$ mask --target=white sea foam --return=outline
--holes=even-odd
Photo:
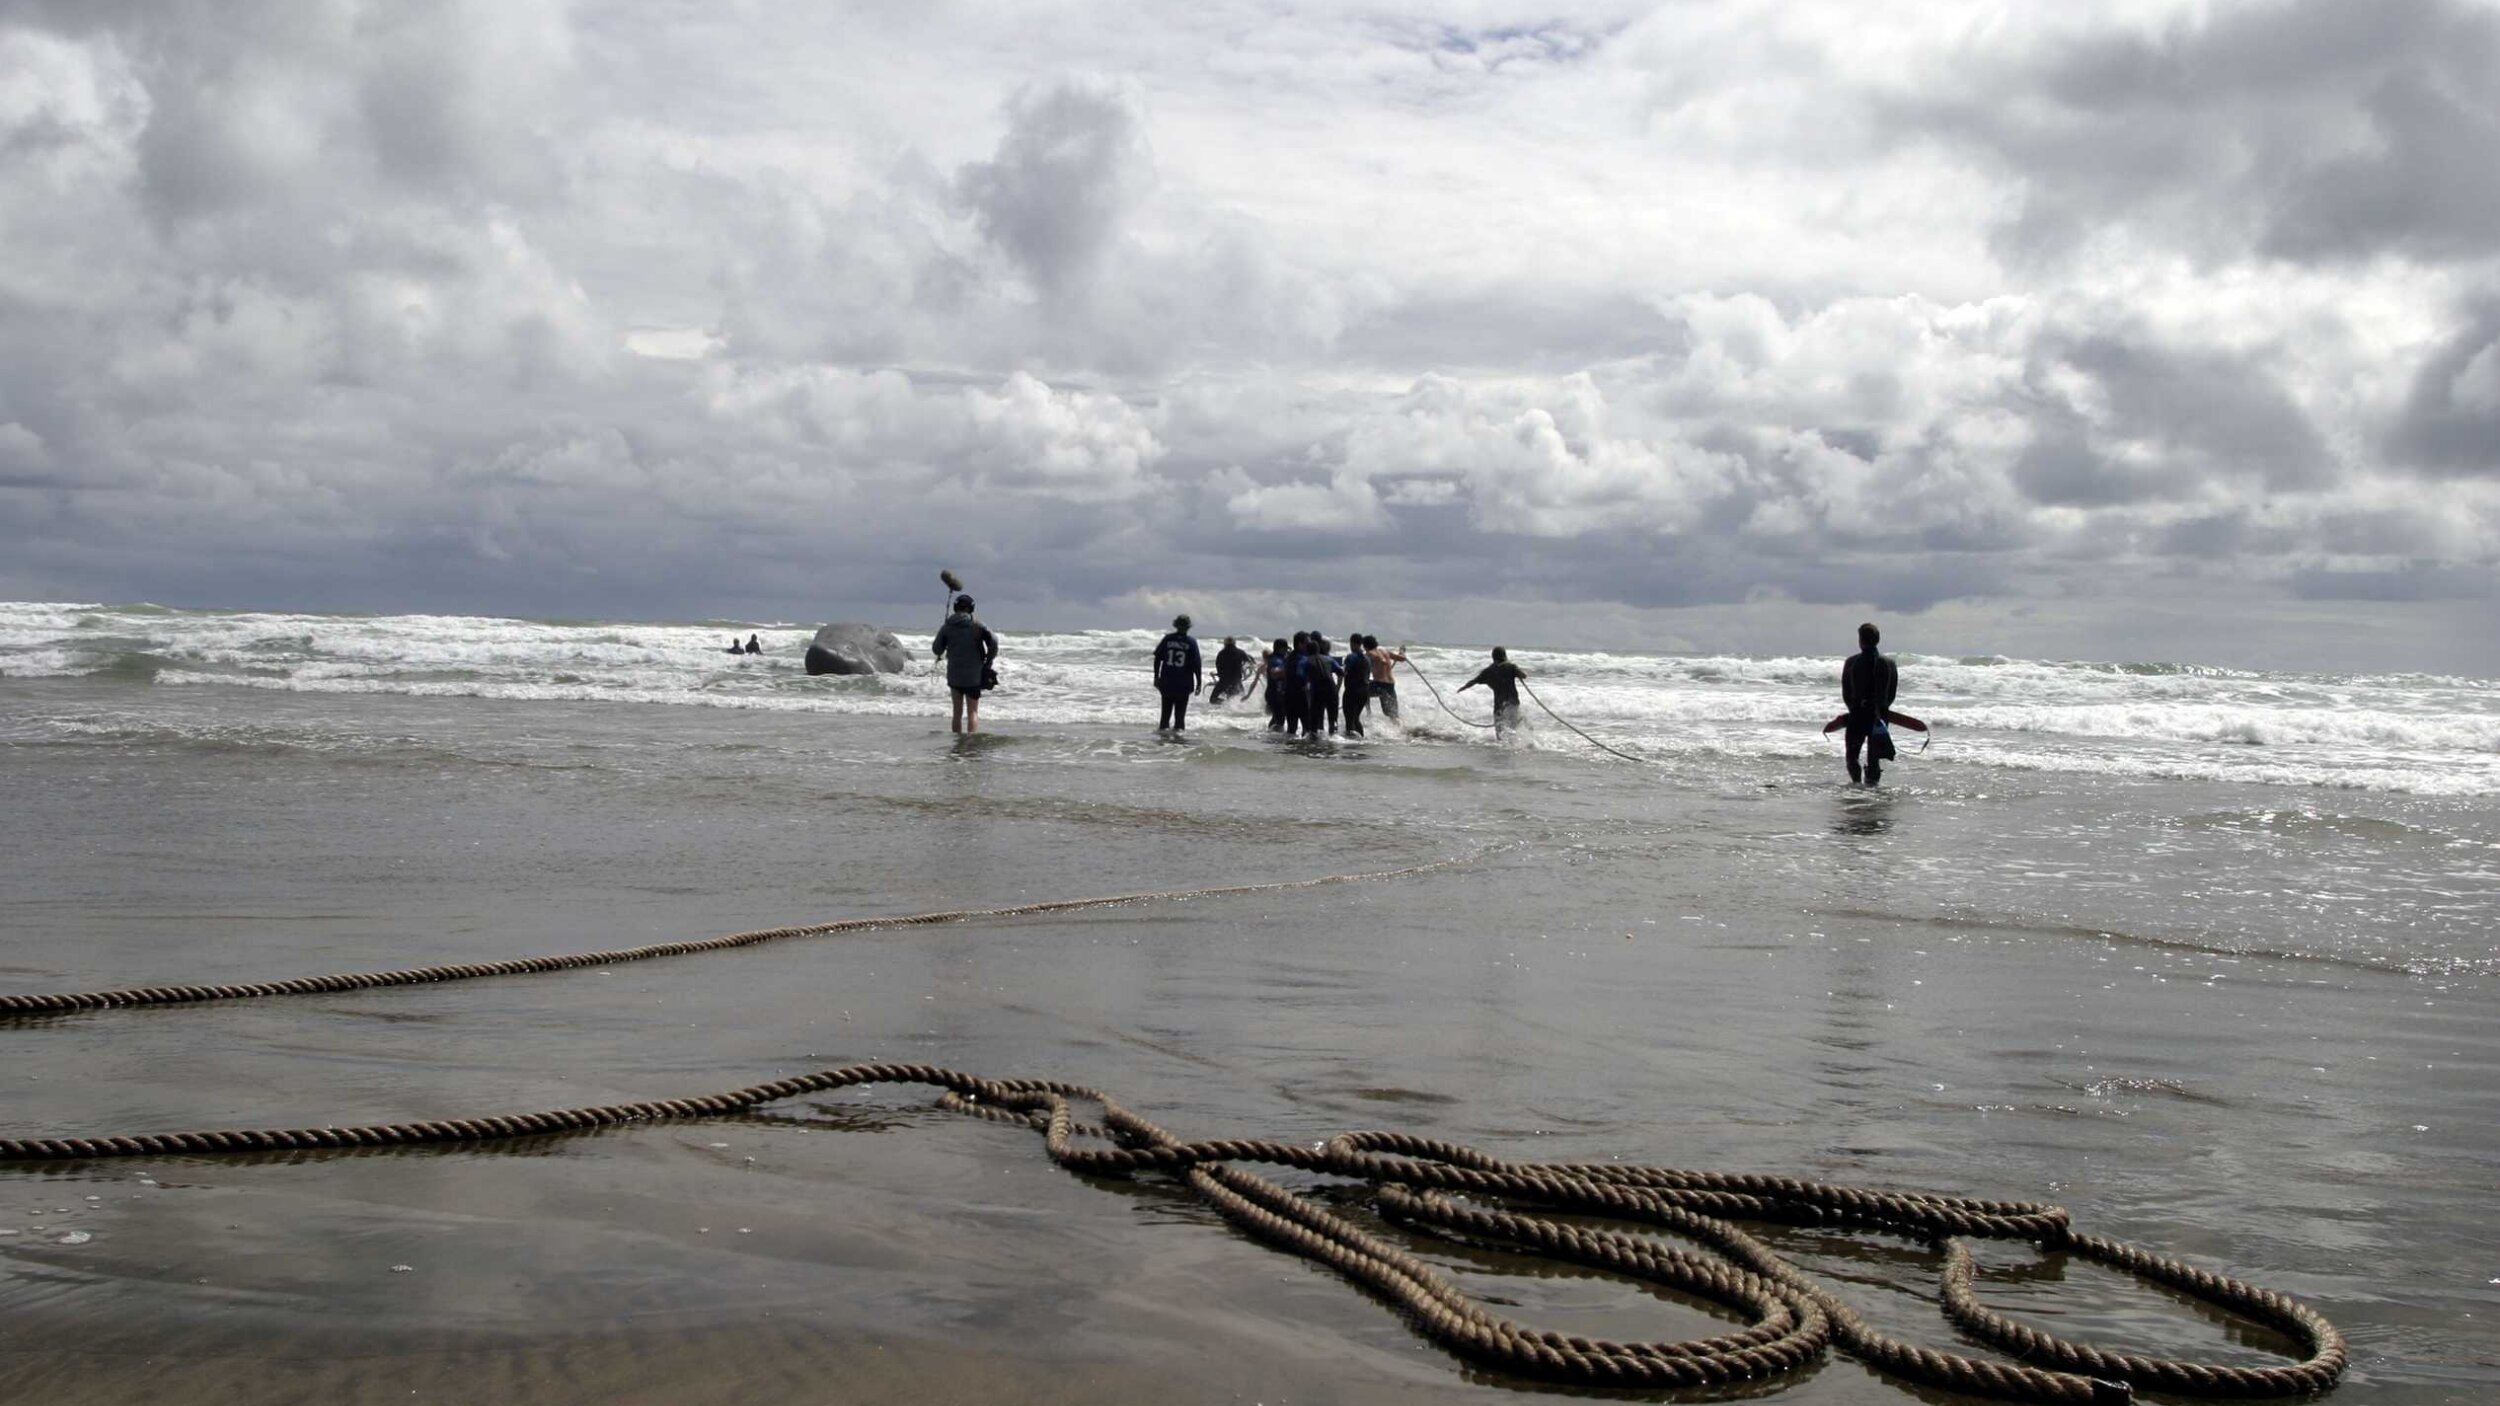
[[[811,679],[800,665],[812,628],[759,623],[554,622],[467,616],[373,616],[185,611],[142,605],[0,603],[0,673],[16,678],[100,677],[175,686],[909,716],[941,709],[946,690],[925,643],[936,619],[894,628],[913,653],[902,675]],[[1934,725],[1935,759],[1993,769],[2361,788],[2459,795],[2500,794],[2500,686],[2491,681],[2414,675],[2284,675],[2186,665],[1902,655],[1903,707]],[[1537,697],[1600,740],[1643,756],[1790,760],[1838,749],[1820,728],[1837,710],[1838,658],[1554,652],[1516,648]],[[995,715],[1039,723],[1125,724],[1152,710],[1146,662],[1159,629],[1004,634]],[[1489,717],[1485,693],[1456,691],[1486,660],[1479,648],[1418,644],[1406,650],[1463,717]],[[1419,733],[1482,736],[1448,721],[1414,672],[1400,671],[1400,698]],[[1202,729],[1253,731],[1265,725],[1257,704],[1197,711]],[[1523,747],[1584,748],[1529,702]],[[726,645],[753,632],[767,653],[730,657]]]

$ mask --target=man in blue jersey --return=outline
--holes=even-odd
[[[1857,627],[1861,651],[1845,660],[1841,681],[1844,705],[1847,710],[1846,737],[1846,765],[1852,783],[1861,781],[1860,748],[1867,750],[1862,780],[1869,785],[1880,784],[1881,762],[1894,754],[1885,715],[1896,699],[1898,678],[1896,663],[1878,651],[1880,631],[1871,621]]]
[[[1188,702],[1202,685],[1201,653],[1197,642],[1190,636],[1191,618],[1185,614],[1174,618],[1172,631],[1159,642],[1153,655],[1153,675],[1161,700],[1161,717],[1157,731],[1184,731]]]

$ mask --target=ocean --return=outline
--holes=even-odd
[[[1180,1135],[1320,1140],[1357,1128],[1409,1130],[1519,1160],[1651,1162],[2066,1205],[2078,1225],[2302,1297],[2350,1336],[2355,1360],[2338,1399],[2423,1404],[2500,1396],[2500,682],[2420,675],[2326,676],[2143,662],[1930,656],[1899,620],[1900,709],[1925,720],[1875,789],[1847,785],[1832,717],[1841,659],[1563,652],[1505,640],[1536,692],[1520,734],[1491,739],[1483,690],[1454,694],[1494,641],[1409,643],[1402,720],[1361,739],[1280,739],[1256,707],[1195,707],[1185,740],[1156,735],[1149,631],[1001,632],[1000,684],[973,739],[948,734],[944,686],[923,658],[935,603],[903,676],[808,677],[800,659],[817,622],[633,622],[219,612],[140,605],[0,603],[0,991],[245,981],[632,946],[829,920],[1440,867],[1360,882],[797,938],[708,955],[443,985],[8,1021],[4,1138],[379,1123],[698,1094],[848,1063],[907,1062],[1096,1085]],[[1456,1360],[1333,1273],[1251,1242],[1169,1182],[1072,1177],[1028,1133],[936,1109],[921,1090],[870,1087],[731,1116],[463,1149],[0,1167],[0,1389],[13,1399],[426,1400],[1497,1401],[1542,1388]],[[1982,1255],[1982,1297],[2047,1328],[2115,1348],[2256,1364],[2284,1360],[2273,1336],[2064,1256],[1997,1246]],[[1650,1339],[1724,1330],[1695,1300],[1415,1234],[1402,1242],[1520,1320],[1573,1332]],[[1892,1332],[1953,1349],[1924,1246],[1790,1229],[1772,1236]],[[1783,1401],[1889,1403],[1915,1394],[1841,1355],[1776,1384]]]

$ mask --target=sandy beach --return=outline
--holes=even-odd
[[[1423,734],[1360,748],[1276,744],[1253,720],[1216,716],[1193,744],[1081,720],[1026,720],[968,744],[919,717],[150,685],[62,678],[0,681],[8,722],[10,991],[232,981],[632,946],[781,925],[1461,862],[1405,879],[834,935],[565,974],[10,1021],[10,1137],[379,1123],[691,1095],[848,1063],[912,1062],[1097,1085],[1181,1135],[1318,1140],[1363,1127],[1408,1130],[1524,1161],[1637,1161],[2062,1204],[2079,1225],[2301,1296],[2352,1337],[2349,1400],[2469,1401],[2500,1381],[2485,1329],[2498,1256],[2486,1219],[2499,1033],[2480,939],[2499,831],[2488,801],[2147,778],[2049,779],[1931,759],[1877,793],[1833,784],[1828,760],[1650,767]],[[752,1400],[1511,1400],[1533,1385],[1458,1361],[1338,1276],[1247,1239],[1168,1181],[1076,1178],[1051,1166],[1034,1134],[938,1110],[925,1089],[871,1088],[794,1099],[755,1114],[467,1148],[16,1166],[0,1189],[0,1387],[28,1400]],[[2132,1350],[2255,1364],[2283,1361],[2284,1342],[2064,1257],[1983,1247],[1985,1299],[2054,1331]],[[1656,1339],[1724,1331],[1726,1314],[1668,1292],[1411,1235],[1400,1241],[1518,1320],[1571,1332]],[[1766,1230],[1892,1333],[1950,1348],[1930,1254],[1906,1240]],[[1844,1357],[1775,1384],[1782,1399],[1861,1406],[1904,1391]]]

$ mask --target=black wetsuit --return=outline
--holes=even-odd
[[[1504,660],[1489,664],[1466,684],[1462,685],[1460,691],[1479,685],[1487,686],[1492,691],[1496,732],[1515,726],[1519,720],[1520,706],[1518,684],[1525,674],[1516,664]]]
[[[1315,737],[1336,731],[1339,702],[1335,659],[1327,654],[1315,652],[1305,656],[1306,688],[1304,727],[1306,736]]]
[[[1283,731],[1286,726],[1286,705],[1287,695],[1284,677],[1291,664],[1291,656],[1280,653],[1271,652],[1263,654],[1261,665],[1265,678],[1264,701],[1268,711],[1270,731]]]
[[[1285,657],[1285,736],[1293,736],[1303,730],[1303,722],[1310,712],[1310,671],[1302,667],[1310,656],[1298,649]]]
[[[1343,671],[1342,688],[1343,730],[1346,736],[1364,736],[1361,717],[1370,699],[1372,688],[1368,655],[1358,648],[1345,656],[1342,666]]]
[[[1222,703],[1233,697],[1244,695],[1242,675],[1250,656],[1236,645],[1228,644],[1216,654],[1215,662],[1216,682],[1207,699],[1210,705]]]
[[[1897,666],[1871,645],[1845,661],[1842,674],[1843,701],[1848,713],[1846,728],[1847,766],[1851,781],[1861,780],[1860,751],[1895,700],[1898,684]],[[1880,781],[1882,758],[1870,749],[1863,771],[1863,780],[1870,785]]]
[[[1161,702],[1161,712],[1158,730],[1180,731],[1185,729],[1188,704],[1200,681],[1202,671],[1200,650],[1194,638],[1178,630],[1168,634],[1159,642],[1155,654],[1155,679]]]

